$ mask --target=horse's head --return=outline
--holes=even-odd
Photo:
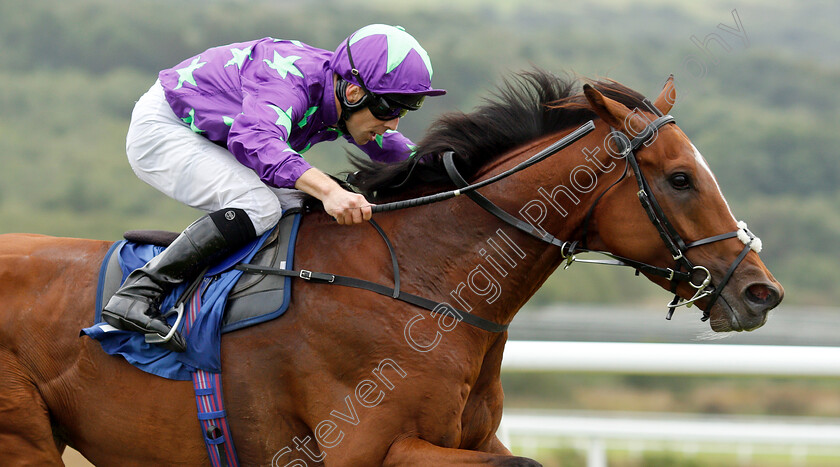
[[[694,297],[715,331],[752,330],[764,324],[768,311],[779,304],[783,296],[783,289],[759,258],[760,242],[733,215],[706,161],[688,138],[667,115],[671,109],[675,94],[673,82],[670,78],[651,108],[632,109],[606,96],[591,86],[584,85],[584,95],[596,114],[608,125],[621,132],[608,140],[612,154],[625,153],[625,177],[602,196],[592,214],[587,242],[594,249],[599,249],[665,270],[672,269],[678,272],[674,279],[640,269],[654,282],[688,300]],[[631,152],[630,145],[637,147]]]

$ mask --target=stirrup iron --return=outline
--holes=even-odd
[[[151,344],[163,344],[169,342],[177,332],[183,319],[184,313],[184,305],[181,301],[166,314],[166,316],[176,313],[177,317],[175,322],[165,337],[157,333],[149,333],[145,334],[145,342]]]

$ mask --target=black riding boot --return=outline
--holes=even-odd
[[[196,274],[213,260],[244,245],[256,236],[253,225],[245,212],[240,209],[225,209],[202,217],[188,227],[162,252],[142,267],[131,272],[122,286],[109,301],[102,311],[102,317],[109,324],[119,329],[166,336],[171,329],[159,310],[159,306],[165,295],[175,287]],[[177,331],[171,339],[160,345],[177,352],[182,352],[187,348],[183,338]]]

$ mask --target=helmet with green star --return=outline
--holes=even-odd
[[[364,27],[355,32],[340,44],[332,56],[330,64],[332,70],[344,80],[362,87],[376,94],[394,94],[424,96],[433,96],[445,94],[445,90],[432,88],[431,84],[433,72],[431,62],[427,53],[414,37],[409,34],[401,27],[381,24],[372,24]]]

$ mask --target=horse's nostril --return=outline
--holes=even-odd
[[[778,299],[779,294],[774,288],[765,284],[753,284],[746,289],[746,297],[751,302],[758,305],[769,305],[774,304]]]
[[[751,285],[747,290],[750,297],[753,301],[763,302],[767,300],[771,294],[771,293],[768,287],[761,285]]]

